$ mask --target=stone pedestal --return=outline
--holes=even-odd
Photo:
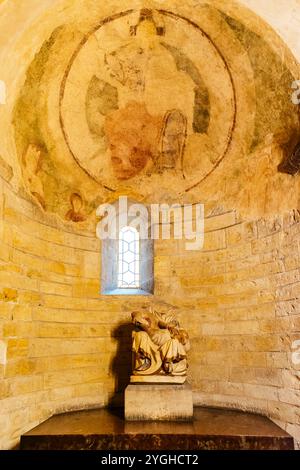
[[[186,381],[186,376],[174,376],[164,375],[155,374],[151,375],[144,375],[146,376],[138,375],[132,375],[130,378],[130,384],[180,384],[180,385],[185,383]]]
[[[125,391],[125,419],[131,421],[138,421],[142,420],[149,421],[189,421],[193,419],[193,403],[192,390],[190,385],[186,383],[181,385],[165,384],[132,384],[128,385]]]

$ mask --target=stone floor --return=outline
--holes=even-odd
[[[268,419],[258,415],[236,411],[207,408],[195,408],[193,422],[125,422],[120,411],[103,409],[74,412],[54,416],[21,437],[21,450],[174,450],[250,450],[289,450],[294,448],[292,437]]]

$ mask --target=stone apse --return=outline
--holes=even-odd
[[[7,449],[16,445],[20,435],[57,412],[121,404],[131,368],[131,338],[126,327],[131,313],[154,302],[166,302],[176,308],[177,317],[190,336],[188,380],[192,386],[194,405],[209,405],[253,411],[268,416],[300,441],[300,392],[299,365],[293,359],[293,344],[300,339],[300,247],[299,176],[283,170],[299,142],[299,105],[292,103],[293,84],[299,77],[299,48],[297,40],[300,18],[300,5],[294,7],[293,23],[287,27],[294,1],[284,14],[269,0],[262,7],[258,1],[169,1],[29,0],[0,2],[1,48],[1,79],[6,85],[6,102],[0,105],[0,424],[0,447]],[[156,240],[154,244],[154,284],[152,296],[108,296],[101,292],[101,248],[96,232],[96,207],[124,195],[146,205],[153,203],[205,204],[205,238],[203,250],[186,252],[184,240]]]

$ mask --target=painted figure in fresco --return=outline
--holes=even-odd
[[[165,170],[176,169],[182,171],[182,163],[184,150],[185,146],[187,122],[185,117],[181,111],[177,110],[168,111],[163,119],[156,116],[151,116],[147,110],[146,106],[136,102],[131,102],[124,108],[116,111],[107,116],[105,124],[105,131],[110,151],[112,168],[117,179],[124,180],[131,178],[139,174],[143,170],[148,170],[148,174],[155,171],[160,173]]]
[[[147,111],[146,106],[135,102],[131,102],[124,108],[116,111],[108,116],[105,123],[105,129],[110,151],[112,168],[116,177],[121,180],[125,180],[134,177],[147,167],[151,165],[156,158],[157,150],[157,144],[161,122],[160,118],[152,116]]]
[[[152,10],[142,9],[137,24],[130,27],[130,35],[138,38],[138,42],[133,41],[112,52],[104,54],[104,63],[111,77],[123,86],[135,93],[144,93],[146,84],[146,72],[153,45],[153,37],[164,36],[164,26],[156,24]]]
[[[190,114],[190,122],[192,119],[195,94],[194,85],[190,77],[176,66],[176,62],[171,52],[160,43],[159,37],[164,34],[164,29],[155,22],[152,11],[143,9],[141,12],[138,24],[131,29],[131,34],[136,37],[127,44],[114,51],[105,54],[105,66],[114,86],[118,86],[118,100],[119,108],[106,115],[104,130],[110,151],[110,155],[113,172],[116,178],[122,180],[130,179],[143,171],[148,175],[152,173],[162,173],[166,170],[177,170],[183,174],[183,157],[187,136],[188,118],[180,107],[188,107]],[[179,98],[183,93],[185,97],[184,106]],[[157,111],[154,116],[153,110],[154,104]]]
[[[86,215],[82,212],[83,204],[83,200],[80,194],[76,193],[72,193],[70,197],[71,209],[67,212],[66,217],[65,215],[66,220],[72,221],[76,223],[78,222],[82,222],[86,220]]]
[[[36,145],[30,144],[23,158],[23,174],[25,185],[29,191],[35,198],[45,210],[45,198],[43,185],[41,180],[38,174],[40,170],[42,157],[41,156],[41,151]]]
[[[175,109],[167,112],[165,115],[162,128],[160,140],[160,147],[159,158],[156,164],[159,171],[162,171],[166,169],[179,169],[183,172],[183,158],[187,134],[187,120],[183,113],[179,110]]]
[[[133,343],[132,347],[133,355],[133,375],[140,375],[147,376],[156,374],[167,376],[185,376],[187,371],[187,353],[190,348],[190,344],[188,334],[185,330],[181,328],[172,311],[165,313],[156,312],[153,308],[147,311],[132,312],[132,321],[136,328],[133,334]]]

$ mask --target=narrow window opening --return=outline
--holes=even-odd
[[[120,230],[119,235],[118,267],[118,288],[125,289],[140,288],[140,241],[139,232],[133,227],[125,226]]]

